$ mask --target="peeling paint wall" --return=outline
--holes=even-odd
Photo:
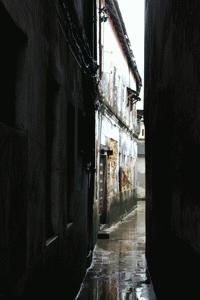
[[[131,129],[136,130],[137,122],[137,113],[135,105],[134,105],[132,110],[127,109],[127,87],[136,90],[136,82],[134,77],[129,67],[121,45],[112,23],[112,22],[109,16],[107,21],[101,24],[102,30],[102,78],[100,82],[100,88],[101,94],[105,101],[111,106],[113,110],[118,116],[122,118],[124,123]]]
[[[128,65],[127,61],[117,35],[113,26],[111,19],[109,17],[107,21],[101,24],[102,36],[102,77],[99,84],[100,102],[96,116],[96,152],[97,163],[96,200],[99,201],[99,189],[98,185],[99,179],[99,163],[103,150],[106,158],[106,188],[107,214],[107,218],[106,223],[111,223],[119,218],[125,213],[134,207],[135,203],[135,165],[137,154],[137,142],[133,135],[136,131],[137,127],[137,113],[135,104],[131,105],[128,99],[128,94],[127,87],[136,90],[136,83]]]
[[[107,149],[112,151],[111,155],[106,156],[107,172],[106,178],[107,184],[107,206],[108,210],[110,210],[109,214],[112,214],[111,210],[113,206],[118,206],[119,211],[116,213],[118,218],[120,214],[124,214],[120,210],[125,202],[129,200],[134,202],[134,198],[136,185],[135,178],[135,166],[137,154],[137,142],[122,128],[108,115],[101,115],[101,136],[99,148],[99,152],[103,149]],[[123,207],[124,213],[126,208],[126,207]],[[115,216],[112,216],[111,219],[115,218]],[[97,167],[97,172],[99,170]],[[129,210],[128,206],[127,211]],[[107,221],[109,222],[109,218]]]
[[[121,149],[120,156],[120,176],[121,174],[120,183],[120,189],[121,193],[131,191],[136,188],[135,187],[135,164],[137,156],[137,148],[136,141],[135,141],[129,137],[126,133],[122,132],[121,134],[120,145],[121,143],[120,151]]]

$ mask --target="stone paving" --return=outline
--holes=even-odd
[[[75,300],[156,300],[155,294],[146,269],[145,248],[145,201],[139,201],[136,209],[123,220],[110,228],[104,229],[109,235],[109,239],[98,239],[93,255],[93,260],[92,264],[88,270],[80,290]]]

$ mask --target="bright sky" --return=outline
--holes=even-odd
[[[144,86],[144,79],[143,81],[144,73],[144,4],[145,0],[118,0],[119,5],[124,21],[127,31],[131,44],[133,52],[135,57],[139,72],[142,78],[143,84]],[[138,109],[143,109],[143,91],[143,87],[140,96],[142,99],[142,101],[139,102],[137,106]]]

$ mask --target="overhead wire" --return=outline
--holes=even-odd
[[[97,64],[93,57],[92,57],[89,45],[87,39],[81,31],[82,30],[78,27],[77,20],[72,19],[73,14],[70,10],[69,4],[68,3],[61,0],[58,1],[60,7],[56,6],[56,11],[58,18],[59,24],[63,33],[65,39],[74,58],[81,69],[90,76],[94,78],[96,77],[97,68],[98,68]]]

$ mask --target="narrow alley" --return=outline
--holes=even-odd
[[[126,217],[125,219],[113,226],[104,230],[105,236],[110,237],[98,239],[94,252],[92,264],[88,270],[80,290],[75,300],[86,300],[93,299],[100,300],[109,299],[118,300],[116,299],[152,300],[156,299],[148,273],[146,269],[145,250],[145,201],[138,201],[137,208]]]
[[[199,187],[200,147],[200,1],[162,0],[35,0],[0,0],[0,34],[1,38],[0,57],[0,233],[0,300],[18,299],[99,300],[200,300],[199,277],[194,275],[200,268],[200,191]]]

